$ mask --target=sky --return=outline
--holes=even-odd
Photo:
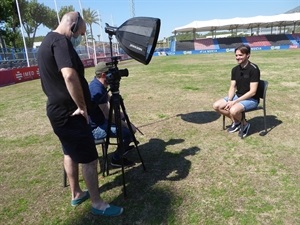
[[[300,6],[300,0],[134,0],[134,13],[135,17],[141,16],[159,18],[161,21],[159,40],[163,40],[165,38],[173,35],[172,32],[175,28],[186,25],[196,20],[203,21],[215,19],[226,19],[238,17],[268,16],[281,14]],[[100,14],[102,29],[100,25],[93,25],[93,33],[97,40],[99,40],[98,34],[100,36],[100,40],[108,41],[108,34],[104,32],[105,23],[117,27],[122,25],[122,24],[133,16],[131,4],[132,0],[56,0],[56,3],[58,10],[63,6],[73,5],[76,11],[81,12],[81,8],[94,10]],[[38,2],[47,6],[55,10],[55,0],[38,0]],[[44,35],[51,30],[41,25],[38,30],[36,36]]]

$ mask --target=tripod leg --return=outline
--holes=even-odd
[[[145,166],[141,155],[138,147],[138,143],[139,143],[136,138],[133,131],[131,124],[131,123],[128,116],[126,112],[125,106],[122,98],[120,96],[120,103],[125,119],[126,122],[129,129],[134,143],[136,148],[141,162],[143,167],[144,171],[146,171],[146,167]]]
[[[121,118],[120,107],[120,97],[118,93],[113,93],[110,100],[110,109],[107,133],[108,135],[108,137],[111,133],[112,116],[114,116],[114,121],[116,128],[117,147],[120,152],[121,161],[122,169],[122,173],[123,189],[124,197],[127,197],[127,192],[126,187],[125,176],[124,163],[123,159],[124,149],[123,137],[122,130]]]
[[[105,149],[103,155],[104,160],[103,169],[103,175],[104,175],[106,171],[106,174],[109,175],[108,158],[108,154],[107,154],[109,143],[110,145],[110,137],[111,133],[112,119],[113,111],[113,107],[110,107],[109,111],[109,115],[107,128],[106,133],[107,133],[105,145]],[[110,101],[110,105],[112,105],[112,98]]]

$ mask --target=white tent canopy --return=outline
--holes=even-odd
[[[202,32],[207,31],[226,30],[241,29],[264,28],[281,27],[290,26],[294,26],[300,25],[300,13],[293,13],[289,14],[281,14],[273,16],[259,16],[243,18],[239,17],[234,18],[230,19],[217,19],[205,21],[194,21],[191,23],[184,26],[175,28],[171,33],[186,32]]]

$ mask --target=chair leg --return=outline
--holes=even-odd
[[[105,176],[105,172],[107,176],[109,172],[108,164],[107,149],[106,145],[104,142],[102,145],[102,150],[103,158],[102,162],[103,162],[102,172],[103,176]],[[99,162],[100,164],[100,161]]]
[[[266,116],[266,112],[264,110],[264,123],[265,131],[265,135],[267,132],[267,127]]]
[[[264,131],[260,132],[260,136],[263,136],[267,134],[267,129],[266,116],[266,111],[264,108],[263,112],[264,110]]]
[[[223,130],[225,130],[226,129],[225,124],[225,116],[223,114]]]
[[[102,170],[100,157],[98,157],[98,160],[100,172],[100,174]]]
[[[240,128],[239,135],[241,138],[242,140],[243,138],[243,134],[244,126],[243,122],[245,119],[245,112],[242,112],[241,124]]]

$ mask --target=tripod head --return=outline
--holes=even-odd
[[[120,56],[113,56],[112,45],[112,36],[115,35],[116,31],[116,28],[111,26],[109,26],[106,22],[106,25],[105,32],[108,33],[110,48],[111,62],[106,63],[109,67],[110,68],[107,74],[106,75],[106,79],[110,87],[112,93],[119,93],[119,89],[121,77],[127,77],[129,76],[129,72],[128,69],[121,69],[123,70],[118,69],[117,65],[119,61],[121,58]]]
[[[119,92],[119,89],[121,77],[127,77],[129,76],[129,72],[128,69],[118,69],[117,65],[120,58],[119,56],[114,56],[116,57],[111,57],[112,61],[106,64],[111,67],[109,69],[109,70],[106,75],[106,79],[109,85],[112,92],[112,93],[117,92]]]

